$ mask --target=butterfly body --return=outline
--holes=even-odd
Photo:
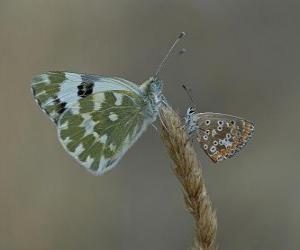
[[[186,115],[184,118],[185,124],[185,126],[187,130],[188,135],[191,136],[199,127],[197,123],[198,119],[197,120],[195,109],[193,107],[189,107],[187,110]]]
[[[197,141],[199,142],[205,152],[214,162],[218,162],[230,158],[238,153],[247,143],[252,136],[254,129],[254,124],[242,118],[230,115],[209,112],[205,113],[196,113],[194,107],[189,107],[185,117],[185,126],[189,136],[196,134]]]
[[[89,171],[95,175],[99,175],[114,167],[134,142],[138,139],[148,126],[156,120],[163,96],[161,92],[162,82],[155,78],[151,78],[139,86],[131,82],[121,78],[113,77],[107,77],[98,75],[64,72],[48,72],[34,77],[32,84],[32,91],[35,99],[41,108],[57,126],[58,136],[60,141],[67,152]]]

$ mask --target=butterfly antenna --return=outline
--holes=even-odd
[[[159,73],[163,67],[166,63],[169,57],[176,45],[186,34],[185,32],[181,32],[178,36],[176,40],[174,42],[165,56],[158,67],[155,73],[154,78],[157,78]]]
[[[187,88],[184,84],[182,86],[185,91],[189,97],[193,106],[194,106],[194,103],[192,95],[192,90]]]

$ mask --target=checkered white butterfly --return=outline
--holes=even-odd
[[[178,42],[186,33],[181,32],[162,61],[153,77],[139,85],[118,77],[108,77],[99,75],[67,72],[61,71],[48,72],[35,76],[32,81],[32,91],[34,98],[43,111],[47,114],[57,127],[58,137],[65,150],[85,168],[94,175],[101,175],[115,166],[127,151],[141,135],[149,125],[155,121],[158,115],[158,111],[162,103],[166,102],[162,94],[162,82],[158,76],[160,71],[165,64],[169,56]]]

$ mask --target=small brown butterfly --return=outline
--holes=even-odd
[[[253,123],[242,118],[224,114],[208,112],[206,113],[196,113],[194,107],[189,107],[184,119],[186,128],[189,136],[191,136],[196,133],[197,142],[198,141],[206,153],[214,162],[218,162],[230,158],[236,154],[239,150],[245,146],[252,135],[254,131],[254,127]]]

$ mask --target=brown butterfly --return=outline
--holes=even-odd
[[[189,107],[185,117],[185,126],[190,137],[196,132],[196,137],[206,154],[215,162],[221,161],[230,158],[236,154],[239,150],[245,146],[251,137],[254,131],[254,127],[253,123],[242,118],[224,114],[207,112],[208,113],[196,113],[194,107]]]
[[[251,122],[235,116],[225,114],[208,112],[204,113],[196,113],[194,107],[189,107],[184,118],[185,123],[185,127],[189,136],[192,137],[193,134],[196,134],[196,138],[205,152],[214,162],[218,162],[230,158],[235,155],[244,147],[252,136],[254,131],[254,124]],[[184,88],[192,100],[192,96],[183,84]]]

